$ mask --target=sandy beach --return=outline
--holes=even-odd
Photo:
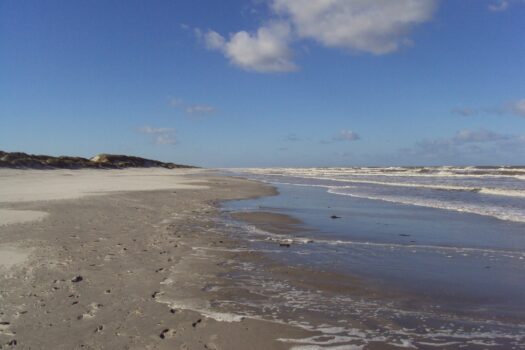
[[[217,225],[218,209],[216,205],[219,201],[276,194],[274,189],[252,181],[217,176],[209,172],[197,170],[172,170],[160,169],[45,171],[4,169],[0,171],[0,301],[0,347],[28,349],[286,349],[294,345],[277,339],[303,338],[311,334],[302,329],[281,324],[226,314],[206,312],[210,302],[206,292],[228,268],[228,262],[235,258],[236,243],[221,232]],[[213,258],[206,258],[207,249],[214,250]]]
[[[2,0],[0,10],[0,349],[357,350],[514,350],[525,349],[525,84],[525,0],[446,1],[410,0],[78,1]]]
[[[478,349],[494,344],[504,348],[519,348],[523,343],[522,313],[517,306],[510,309],[504,304],[489,310],[485,294],[464,295],[471,292],[465,287],[456,294],[440,293],[454,275],[449,273],[444,280],[417,284],[420,269],[426,279],[433,265],[452,264],[462,279],[472,276],[482,285],[499,276],[490,271],[506,268],[506,274],[519,273],[523,254],[509,251],[496,260],[494,251],[409,244],[400,244],[403,240],[424,239],[423,233],[409,236],[388,232],[390,226],[382,225],[377,234],[387,235],[392,242],[376,243],[343,240],[351,233],[359,235],[377,225],[365,219],[388,211],[394,219],[412,214],[412,208],[398,207],[409,212],[392,216],[391,208],[368,202],[353,201],[349,211],[344,211],[345,197],[332,197],[316,187],[309,191],[297,186],[271,186],[252,179],[224,175],[210,170],[145,168],[120,170],[0,170],[0,348],[47,349],[288,349],[296,350],[335,349],[459,348]],[[505,292],[495,288],[484,290],[494,303]],[[429,212],[429,220],[448,213]],[[509,294],[504,300],[517,301],[522,297]],[[404,280],[396,271],[414,274]],[[462,216],[454,220],[471,220]]]

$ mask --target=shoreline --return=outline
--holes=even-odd
[[[118,192],[98,196],[35,202],[0,203],[1,208],[42,211],[49,214],[37,221],[0,226],[0,247],[16,247],[20,249],[33,249],[26,262],[7,268],[2,266],[0,279],[2,303],[0,322],[0,345],[15,345],[21,348],[45,348],[67,349],[83,347],[92,349],[111,348],[230,349],[289,349],[291,344],[276,340],[278,337],[301,338],[312,334],[296,327],[250,318],[218,321],[182,305],[176,306],[176,299],[166,302],[170,290],[183,293],[189,289],[187,285],[197,283],[200,290],[210,283],[209,279],[195,281],[194,266],[185,266],[186,281],[178,280],[179,284],[170,283],[170,275],[180,272],[186,258],[201,254],[198,249],[220,246],[236,249],[237,242],[228,238],[217,226],[216,222],[220,215],[217,203],[221,201],[277,194],[273,188],[253,181],[225,177],[198,172],[185,178],[197,185],[206,185],[209,189],[194,189],[184,188],[169,190]],[[216,273],[207,261],[198,267],[212,276]],[[232,257],[228,253],[216,255],[225,262]],[[203,294],[201,301],[208,301]]]
[[[451,349],[460,345],[475,349],[492,343],[502,347],[522,346],[524,330],[522,326],[523,315],[518,308],[504,308],[510,303],[498,305],[498,286],[491,290],[470,296],[459,288],[453,289],[449,294],[441,293],[446,285],[426,282],[424,273],[399,280],[391,277],[421,269],[433,273],[428,267],[435,263],[445,263],[472,274],[489,279],[503,266],[515,266],[521,262],[523,254],[505,253],[500,262],[488,251],[482,249],[445,247],[423,243],[413,244],[408,240],[423,239],[424,231],[416,223],[410,222],[411,235],[407,238],[403,230],[389,230],[387,226],[378,230],[388,238],[383,242],[371,242],[362,234],[389,216],[381,219],[382,204],[355,200],[347,204],[349,209],[344,211],[343,197],[324,195],[315,189],[305,193],[296,187],[278,186],[281,198],[263,198],[253,201],[243,201],[227,206],[226,213],[235,220],[240,218],[248,235],[245,240],[252,243],[253,248],[265,252],[269,267],[282,265],[289,268],[273,273],[277,279],[294,280],[291,287],[304,286],[306,290],[323,291],[323,298],[316,298],[311,306],[323,309],[322,315],[334,314],[340,317],[326,323],[341,327],[331,344],[352,344],[369,348],[387,348],[391,345],[403,346],[399,341],[407,342],[406,346],[438,346],[449,343]],[[288,214],[294,223],[303,221],[302,226],[289,230],[290,219],[282,220]],[[290,267],[295,267],[300,274],[290,278]],[[308,309],[296,314],[295,320],[308,315]],[[315,198],[315,207],[311,202],[301,203],[306,198]],[[353,343],[344,343],[345,337],[355,338]],[[422,276],[423,284],[410,284]],[[280,241],[289,243],[282,252]],[[334,211],[342,219],[333,220]],[[337,300],[346,297],[345,302],[338,305]],[[319,317],[313,316],[313,323],[318,324]],[[353,234],[345,238],[347,228]],[[271,216],[278,220],[271,224]],[[303,232],[303,226],[312,231]],[[260,221],[258,214],[265,218]]]
[[[47,213],[37,221],[0,226],[0,252],[15,253],[18,265],[0,267],[0,346],[14,344],[22,348],[45,348],[214,349],[282,349],[305,350],[329,348],[352,349],[388,349],[426,344],[437,345],[490,344],[495,339],[509,345],[521,343],[521,326],[492,323],[486,331],[483,324],[422,306],[407,293],[378,288],[360,274],[350,274],[304,262],[335,257],[323,248],[324,239],[317,239],[307,217],[299,217],[304,223],[287,215],[262,210],[232,211],[241,199],[257,199],[254,203],[283,200],[273,196],[286,193],[270,185],[253,180],[205,171],[156,171],[120,170],[115,172],[79,171],[76,178],[69,174],[41,171],[35,172],[43,185],[65,180],[70,191],[43,193],[55,199],[31,202],[22,196],[12,203],[0,202],[0,209]],[[17,189],[8,180],[0,183],[0,195]],[[37,189],[33,172],[26,173],[27,188]],[[88,193],[84,185],[87,181],[97,180],[95,193]],[[431,328],[416,327],[421,322]],[[107,186],[117,181],[120,187]],[[55,198],[75,194],[73,198]],[[163,188],[149,189],[152,184]],[[18,177],[18,186],[25,179]]]

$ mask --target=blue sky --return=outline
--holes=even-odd
[[[164,160],[213,167],[272,166],[434,165],[483,164],[525,164],[525,0],[235,0],[141,1],[127,0],[57,1],[4,0],[0,2],[0,150],[45,154],[91,156],[101,152],[132,154]]]

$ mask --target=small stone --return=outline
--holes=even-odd
[[[83,277],[79,275],[75,277],[71,280],[71,282],[76,283],[83,281]]]

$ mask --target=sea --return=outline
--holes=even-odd
[[[241,265],[236,284],[249,289],[259,297],[228,302],[230,311],[299,326],[323,334],[307,339],[280,339],[293,345],[291,349],[382,349],[387,348],[442,349],[525,349],[525,167],[473,167],[382,167],[318,168],[247,168],[221,170],[226,174],[261,181],[277,188],[279,195],[254,199],[227,202],[223,204],[225,222],[236,237],[245,241],[248,246],[264,255],[266,263]],[[228,218],[232,212],[261,212],[283,214],[302,222],[292,232],[276,233],[249,223]]]

